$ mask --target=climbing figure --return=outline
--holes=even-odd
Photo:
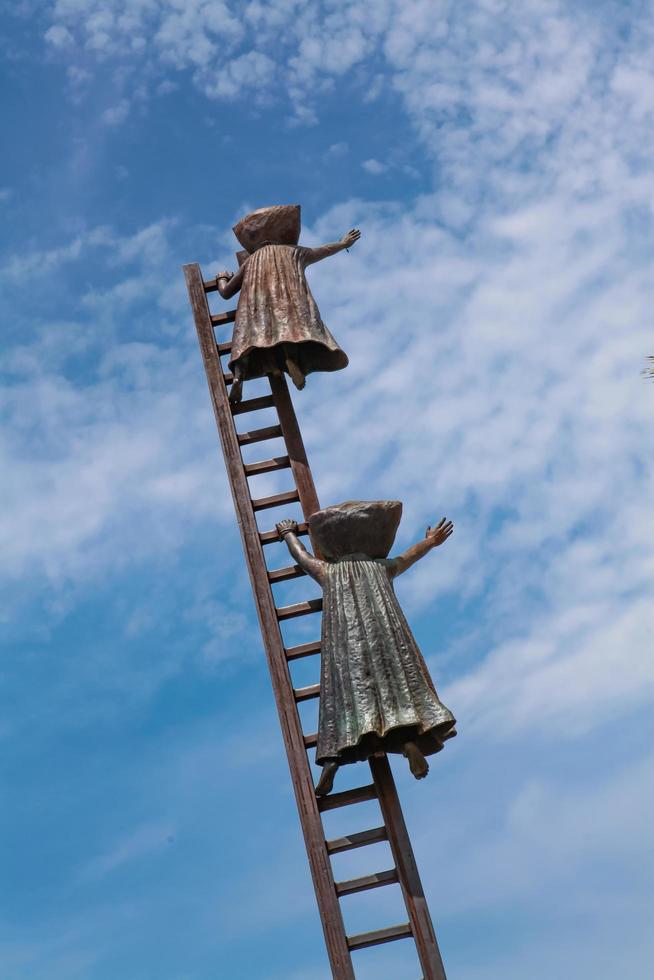
[[[351,502],[328,507],[313,514],[308,521],[312,539],[322,558],[314,557],[299,541],[294,520],[280,521],[276,529],[296,562],[323,588],[320,702],[316,763],[324,768],[315,792],[319,797],[330,793],[338,766],[365,759],[379,751],[404,754],[416,779],[424,778],[430,769],[425,757],[442,750],[444,741],[456,735],[454,716],[439,699],[421,653],[395,596],[392,580],[434,548],[444,543],[453,531],[453,523],[443,518],[435,528],[428,527],[424,538],[396,558],[388,559],[403,509],[399,501]]]
[[[240,291],[233,334],[230,367],[234,378],[229,398],[234,403],[241,401],[243,380],[287,371],[297,389],[304,389],[306,376],[315,371],[334,371],[347,367],[348,359],[324,324],[305,277],[306,267],[353,245],[361,237],[358,229],[352,229],[338,242],[311,248],[298,246],[301,224],[299,204],[263,208],[248,214],[232,229],[245,251],[237,253],[240,266],[238,273],[222,272],[216,277],[219,294],[226,300]]]

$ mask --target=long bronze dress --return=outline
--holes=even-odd
[[[277,356],[280,344],[293,344],[293,358],[305,375],[317,371],[334,371],[347,367],[348,359],[324,324],[306,280],[305,271],[312,250],[297,245],[263,244],[246,259],[233,333],[230,365],[232,369],[239,360],[247,356],[246,376],[253,379],[284,365],[284,359]]]
[[[333,758],[342,764],[364,759],[376,751],[401,752],[406,740],[414,740],[425,756],[442,749],[444,740],[456,734],[454,716],[438,697],[424,660],[397,600],[392,583],[396,563],[388,559],[371,559],[364,555],[349,555],[336,561],[324,563],[323,603],[321,649],[321,695],[316,762],[320,765]]]

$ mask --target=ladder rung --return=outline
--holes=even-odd
[[[217,344],[218,355],[220,356],[230,354],[232,347],[231,342],[221,343]]]
[[[262,498],[252,499],[252,505],[255,512],[288,504],[299,502],[299,494],[297,489],[292,490]]]
[[[260,475],[290,467],[290,459],[288,455],[276,457],[258,462],[244,465],[246,476]]]
[[[234,322],[236,314],[236,310],[231,310],[216,314],[211,315],[211,322],[214,327]],[[205,286],[205,292],[206,290],[206,284]]]
[[[384,841],[388,839],[387,831],[385,825],[374,829],[352,834],[348,836],[326,841],[327,849],[330,854],[336,854],[371,844]]]
[[[269,531],[260,532],[259,536],[261,544],[264,545],[272,543],[279,542],[280,540],[277,530],[274,529]],[[308,526],[305,522],[298,525],[298,529],[296,533],[299,536],[308,535]]]
[[[281,621],[306,615],[321,611],[323,606],[323,599],[319,598],[279,608],[277,608],[277,618]]]
[[[352,936],[347,938],[347,945],[350,950],[356,950],[397,940],[412,937],[412,931],[409,923],[406,923]]]
[[[293,660],[320,653],[321,647],[320,641],[314,641],[309,643],[294,646],[286,649],[285,651],[287,660]]]
[[[303,739],[305,748],[308,749],[316,747],[318,739],[318,733],[317,732],[305,735]]]
[[[321,797],[317,799],[318,808],[321,812],[360,802],[376,799],[377,795],[374,784],[370,784],[365,786]]]
[[[268,581],[273,584],[305,576],[306,572],[298,565],[291,566],[275,569],[268,572]]]
[[[294,696],[297,703],[302,702],[320,697],[320,684],[316,684],[300,688],[294,689]]]
[[[283,433],[280,425],[275,425],[243,433],[237,434],[239,445],[248,445],[275,438],[282,437]]]
[[[393,869],[341,882],[335,882],[336,892],[339,897],[368,890],[398,882],[398,876],[397,871],[394,867]]]
[[[272,394],[251,399],[245,400],[231,406],[232,415],[238,415],[271,407],[274,407],[274,400]]]
[[[229,386],[233,384],[234,378],[232,372],[228,372],[223,374],[223,379],[225,383],[226,386]]]

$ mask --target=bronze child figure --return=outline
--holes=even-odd
[[[427,528],[426,537],[394,559],[387,558],[400,521],[402,506],[399,501],[352,502],[326,508],[310,516],[309,527],[314,546],[323,558],[315,557],[298,541],[296,522],[285,519],[276,526],[296,562],[323,587],[320,705],[316,763],[324,768],[315,792],[319,797],[330,793],[338,766],[367,758],[378,751],[401,753],[407,758],[412,774],[420,780],[430,771],[425,756],[441,751],[444,741],[456,734],[454,716],[438,697],[426,665],[397,600],[391,582],[432,549],[444,543],[453,531],[453,523],[443,518],[435,528]]]
[[[237,273],[222,272],[216,277],[219,294],[226,300],[240,291],[233,334],[230,365],[234,378],[229,399],[235,403],[241,401],[243,380],[287,371],[297,389],[304,389],[306,376],[313,371],[334,371],[347,367],[348,359],[324,324],[305,277],[306,267],[353,245],[361,237],[358,229],[352,229],[338,242],[311,248],[298,246],[301,224],[299,204],[263,208],[248,214],[232,229],[245,251],[238,253],[240,267]]]

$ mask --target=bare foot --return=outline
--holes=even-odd
[[[323,765],[322,774],[315,790],[316,797],[327,796],[332,791],[335,775],[338,768],[338,763],[334,761],[328,761]]]
[[[242,386],[243,384],[242,379],[237,378],[233,381],[229,395],[229,401],[233,404],[238,404],[242,399]]]
[[[298,390],[302,390],[305,386],[306,382],[306,378],[305,376],[297,364],[293,359],[287,357],[286,364],[288,372],[294,385]]]
[[[423,754],[415,743],[410,741],[404,744],[404,754],[409,763],[410,771],[416,779],[421,779],[426,777],[429,771],[429,766]]]

